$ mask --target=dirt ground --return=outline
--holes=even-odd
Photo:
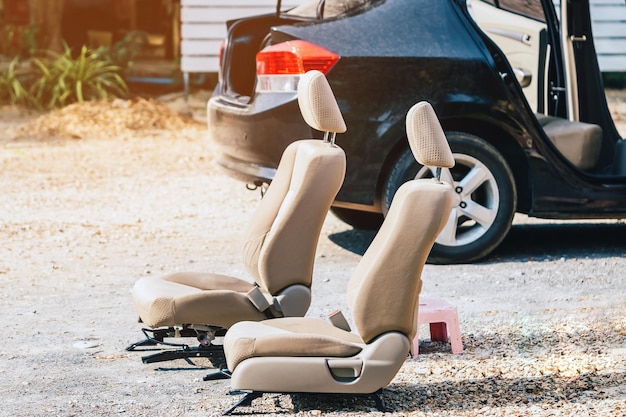
[[[0,416],[216,416],[239,398],[229,394],[228,381],[204,382],[201,378],[211,370],[208,361],[194,360],[196,367],[181,361],[152,365],[141,364],[141,352],[125,352],[124,347],[142,337],[128,292],[137,278],[181,270],[210,271],[247,278],[240,261],[239,240],[260,195],[217,171],[211,162],[216,150],[207,139],[203,114],[208,92],[195,93],[188,109],[178,97],[170,97],[167,108],[152,102],[117,102],[105,107],[87,106],[49,115],[36,115],[12,108],[0,108],[0,301],[4,327],[0,345]],[[427,329],[421,329],[422,344],[419,357],[409,360],[381,397],[396,416],[626,416],[626,223],[622,221],[590,222],[545,222],[520,217],[503,245],[489,260],[471,265],[425,266],[423,295],[445,298],[458,307],[465,353],[453,356],[447,344],[429,343]],[[347,310],[343,291],[350,275],[373,234],[355,230],[328,215],[318,249],[310,315],[321,317],[338,307]],[[370,400],[359,398],[271,394],[238,411],[250,415],[381,415]],[[626,101],[623,92],[609,92],[612,111],[621,131],[626,137]],[[177,112],[191,110],[196,120],[183,118]]]

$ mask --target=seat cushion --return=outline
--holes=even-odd
[[[364,346],[362,339],[357,335],[337,328],[328,322],[314,318],[289,317],[258,322],[238,322],[228,330],[224,340],[224,345],[228,367],[232,372],[242,360],[254,357],[317,357],[321,356],[338,357],[350,357],[360,352]]]
[[[603,132],[600,126],[593,124],[571,121],[561,118],[537,114],[537,118],[544,131],[556,148],[562,153],[565,158],[578,168],[582,170],[588,170],[593,168],[597,163],[601,148]]]
[[[177,273],[162,277],[145,277],[138,280],[132,290],[132,294],[134,306],[142,321],[150,327],[170,326],[188,324],[202,324],[218,326],[227,328],[237,321],[246,320],[262,320],[266,318],[264,314],[258,311],[247,298],[246,294],[254,285],[246,281],[227,276],[207,273]]]

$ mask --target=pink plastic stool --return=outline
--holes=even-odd
[[[450,342],[453,355],[463,353],[463,347],[462,343],[457,310],[456,307],[441,299],[424,298],[420,298],[418,314],[418,328],[423,324],[430,324],[430,337],[432,341],[439,341]],[[413,350],[415,356],[419,351],[419,331],[413,341]]]

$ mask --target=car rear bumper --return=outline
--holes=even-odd
[[[227,174],[236,179],[251,184],[260,185],[263,183],[270,183],[276,172],[276,168],[261,165],[238,159],[226,153],[221,153],[217,158],[216,162],[219,167],[224,170]]]
[[[207,121],[210,140],[218,146],[217,163],[231,176],[250,183],[269,182],[272,178],[285,148],[293,141],[314,137],[314,133],[301,117],[295,93],[285,93],[283,94],[262,94],[257,96],[253,103],[245,105],[233,104],[216,95],[209,100],[207,107]]]

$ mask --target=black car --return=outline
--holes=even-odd
[[[347,153],[347,176],[332,209],[339,218],[358,228],[376,228],[381,221],[399,185],[410,178],[431,176],[432,172],[416,163],[407,146],[404,122],[407,110],[418,101],[428,100],[437,112],[454,153],[456,166],[444,175],[457,190],[458,202],[428,259],[435,263],[471,262],[489,255],[507,235],[515,212],[547,219],[626,218],[626,141],[621,139],[609,114],[595,51],[587,0],[565,0],[557,13],[551,0],[318,0],[285,12],[252,17],[230,22],[221,58],[220,80],[208,104],[208,126],[212,140],[221,146],[218,163],[243,181],[258,185],[270,182],[283,150],[293,140],[320,136],[309,129],[300,116],[295,96],[299,75],[314,68],[327,75],[349,128],[337,141]]]

